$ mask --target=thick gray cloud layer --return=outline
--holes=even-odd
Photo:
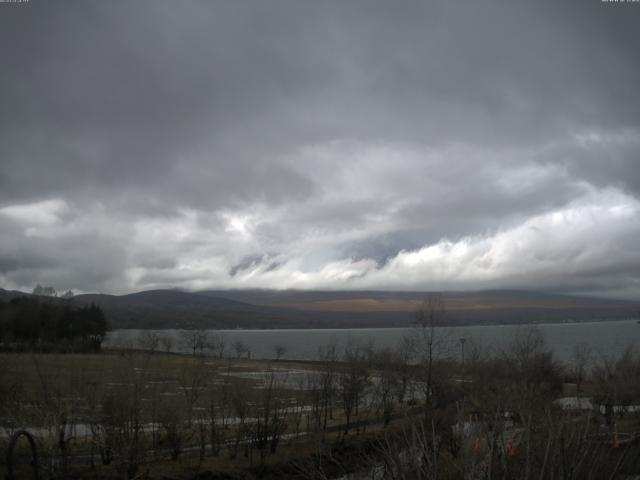
[[[158,287],[380,288],[401,289],[538,288],[640,297],[640,56],[640,4],[591,1],[536,2],[300,1],[56,1],[32,0],[27,3],[0,3],[0,287],[29,288],[37,282],[85,291],[121,292]]]

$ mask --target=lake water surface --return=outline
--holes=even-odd
[[[240,340],[250,349],[252,358],[273,358],[275,345],[283,345],[286,350],[285,358],[289,359],[310,360],[315,358],[319,348],[336,342],[339,351],[351,339],[366,342],[372,342],[376,348],[395,348],[411,330],[410,328],[372,328],[368,329],[293,329],[271,330],[215,330],[210,332],[224,335],[226,347],[225,355],[233,355],[233,343]],[[635,320],[580,323],[542,324],[536,326],[543,334],[549,347],[556,355],[559,360],[570,361],[575,344],[586,343],[591,347],[595,355],[618,355],[627,347],[640,341],[640,324]],[[437,327],[437,334],[448,340],[450,355],[459,355],[461,338],[466,339],[465,347],[468,351],[474,343],[485,349],[498,351],[507,347],[517,333],[528,327],[513,325],[483,325],[485,326]],[[104,347],[137,347],[137,340],[144,330],[116,330],[108,333]],[[156,334],[173,337],[172,351],[188,353],[189,349],[183,342],[180,330],[156,330]]]

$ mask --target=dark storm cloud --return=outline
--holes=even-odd
[[[228,274],[233,277],[237,274],[248,270],[252,270],[258,267],[263,268],[265,272],[273,271],[282,265],[278,261],[273,261],[274,254],[258,254],[254,255],[248,255],[243,258],[236,264],[231,267]]]
[[[634,230],[620,225],[638,221],[637,199],[640,194],[640,73],[637,5],[593,2],[301,2],[33,1],[23,4],[0,4],[0,229],[0,279],[6,286],[23,287],[44,281],[85,290],[123,291],[150,286],[288,286],[336,288],[404,288],[510,286],[536,287],[552,276],[557,288],[628,292],[637,278],[622,268],[640,257],[628,241]],[[524,234],[536,218],[579,238],[609,224],[603,252],[564,237],[555,244],[560,258],[580,262],[579,268],[559,269],[545,263],[547,241]],[[524,235],[534,253],[525,265],[499,244],[506,239],[518,243]],[[459,257],[481,270],[470,271],[453,262],[447,241],[483,257]],[[568,218],[563,228],[548,220],[555,213]],[[601,216],[599,224],[584,219],[586,210]],[[425,262],[439,274],[434,277],[419,268]]]
[[[127,266],[127,253],[119,238],[111,238],[98,232],[81,229],[67,232],[58,232],[52,236],[41,236],[32,231],[26,234],[18,229],[11,229],[7,221],[1,221],[0,245],[2,245],[0,260],[0,280],[20,286],[30,286],[35,280],[50,285],[54,285],[59,289],[78,288],[78,278],[97,289],[109,291],[117,288],[126,281],[123,274]]]

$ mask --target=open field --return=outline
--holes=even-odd
[[[70,395],[74,388],[83,383],[88,384],[98,382],[102,384],[115,386],[121,383],[131,370],[143,378],[144,386],[164,385],[163,390],[167,393],[173,392],[184,378],[185,372],[198,368],[207,369],[208,381],[213,385],[218,384],[223,376],[251,372],[262,373],[273,368],[273,363],[263,361],[243,359],[222,359],[195,357],[187,355],[161,354],[157,353],[150,355],[140,351],[126,352],[109,351],[97,354],[42,354],[34,353],[12,354],[0,353],[4,383],[21,382],[26,394],[36,394],[53,382],[63,395]],[[296,371],[310,368],[308,363],[280,361],[275,364],[278,370],[289,371]],[[241,381],[239,376],[236,381]]]
[[[370,476],[374,470],[400,478],[428,478],[436,472],[444,479],[465,479],[468,471],[486,472],[489,467],[509,478],[521,478],[525,468],[534,468],[539,478],[568,464],[577,472],[572,478],[584,478],[592,470],[617,480],[629,473],[640,472],[640,375],[640,357],[632,348],[619,358],[596,360],[583,352],[582,363],[566,368],[556,363],[536,329],[514,340],[513,346],[500,357],[469,349],[465,363],[432,358],[441,341],[430,328],[416,329],[415,343],[399,350],[375,350],[365,344],[348,343],[342,352],[326,347],[314,361],[256,360],[127,350],[88,354],[0,353],[0,452],[7,452],[10,436],[25,428],[36,440],[40,478],[117,478],[122,479],[269,478],[334,479],[349,474]],[[9,464],[28,479],[30,453],[22,436]],[[10,465],[1,460],[0,474],[4,475]],[[406,456],[415,451],[417,463]]]
[[[147,445],[139,461],[152,476],[161,473],[163,477],[213,469],[239,475],[256,467],[294,470],[298,467],[289,462],[303,459],[317,449],[316,439],[310,436],[310,406],[306,401],[311,379],[318,375],[316,364],[284,361],[258,361],[140,352],[111,352],[100,354],[0,354],[4,407],[0,421],[0,449],[6,449],[8,437],[17,430],[25,429],[35,435],[42,450],[41,457],[53,459],[59,456],[61,434],[64,439],[65,469],[80,477],[87,468],[94,475],[111,475],[114,465],[104,465],[104,455],[117,457],[117,445],[106,446],[110,429],[118,430],[119,441],[126,441],[139,425],[139,441]],[[332,441],[343,436],[344,416],[337,408],[323,424],[322,441]],[[368,412],[353,423],[357,432],[362,435],[366,426],[371,433],[380,431],[380,419]],[[120,411],[110,418],[96,418],[96,411],[108,409],[115,398],[121,402]],[[257,451],[255,445],[268,439],[270,455]],[[370,437],[363,435],[358,437],[358,443]],[[268,409],[275,418],[264,417]],[[254,432],[263,427],[271,431]],[[211,427],[218,422],[218,431]]]

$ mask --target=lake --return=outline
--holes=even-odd
[[[376,348],[395,348],[411,328],[371,328],[369,329],[297,329],[267,330],[215,330],[210,332],[223,335],[225,340],[225,355],[233,355],[233,342],[242,341],[250,350],[253,359],[274,358],[274,347],[281,344],[286,350],[285,359],[310,360],[315,358],[319,347],[327,346],[332,342],[336,343],[339,351],[351,339],[366,342],[372,342]],[[629,346],[640,340],[640,325],[634,320],[580,323],[542,324],[536,326],[543,334],[549,347],[559,360],[567,362],[571,360],[573,348],[576,344],[585,343],[591,347],[595,355],[619,355]],[[437,334],[446,339],[450,345],[450,355],[460,355],[460,338],[466,339],[465,346],[468,352],[473,342],[485,349],[499,351],[507,346],[518,332],[528,326],[510,325],[485,325],[481,326],[437,327]],[[114,330],[107,335],[103,346],[109,348],[135,348],[137,340],[145,330]],[[183,344],[180,330],[153,330],[160,335],[173,337],[172,351],[189,353],[189,348]]]

